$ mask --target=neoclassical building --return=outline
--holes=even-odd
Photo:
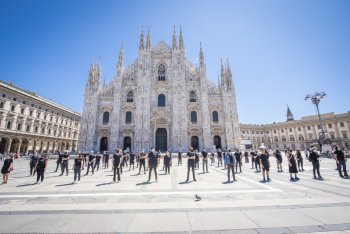
[[[80,114],[31,92],[25,91],[10,84],[0,81],[0,153],[16,153],[39,152],[51,153],[66,150],[73,151],[77,149],[77,142],[79,133],[80,121]]]
[[[240,146],[240,129],[237,111],[235,89],[229,64],[221,65],[219,84],[212,83],[207,77],[203,51],[200,45],[198,66],[194,65],[186,58],[184,43],[181,28],[178,39],[174,28],[171,46],[162,41],[153,46],[151,44],[150,31],[145,38],[142,31],[140,38],[138,57],[133,63],[125,67],[123,47],[121,48],[114,78],[107,84],[101,84],[101,64],[93,64],[90,69],[89,76],[85,89],[84,104],[78,145],[78,149],[84,151],[101,151],[106,150],[113,151],[117,148],[130,149],[136,151],[143,149],[147,150],[154,146],[160,151],[170,150],[174,151],[187,150],[190,145],[200,150],[205,149],[232,147]]]
[[[311,145],[317,145],[321,132],[321,128],[318,116],[316,115],[303,117],[299,120],[294,120],[292,113],[288,107],[287,112],[287,121],[283,122],[263,125],[247,124],[240,124],[242,143],[244,149],[244,144],[251,145],[253,149],[257,149],[263,142],[268,149],[284,149],[288,148],[295,149],[299,148],[300,149],[310,148]],[[341,114],[327,113],[321,115],[323,123],[324,130],[327,138],[331,139],[331,144],[335,144],[350,150],[350,112]]]

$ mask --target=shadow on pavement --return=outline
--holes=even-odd
[[[145,182],[137,183],[136,186],[145,185],[153,183],[154,182],[150,182],[146,181]]]
[[[54,186],[56,187],[67,186],[75,184],[72,182],[71,183],[61,184]]]
[[[95,186],[99,186],[110,185],[114,183],[112,182],[107,182],[105,183],[98,184]]]
[[[24,184],[15,186],[18,187],[24,187],[29,186],[37,184],[34,182],[35,183]]]

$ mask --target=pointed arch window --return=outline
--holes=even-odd
[[[128,111],[127,113],[126,111],[125,119],[126,124],[127,123],[131,123],[132,121],[132,112]]]
[[[165,66],[164,64],[160,64],[158,68],[158,81],[165,81],[165,75],[166,71]]]
[[[166,98],[164,94],[160,94],[159,96],[158,94],[158,106],[160,107],[164,107],[166,102]]]
[[[190,102],[196,102],[197,100],[196,92],[195,91],[191,91],[190,94]]]
[[[133,98],[134,96],[132,91],[129,91],[127,95],[127,102],[133,102]]]
[[[107,125],[109,122],[109,111],[108,113],[107,111],[103,113],[103,125]]]
[[[193,123],[197,123],[197,112],[196,111],[192,111],[191,114],[191,122]]]

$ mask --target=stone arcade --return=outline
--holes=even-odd
[[[78,149],[82,151],[114,151],[117,147],[125,149],[129,148],[134,151],[149,150],[153,145],[158,150],[185,151],[190,145],[199,150],[240,146],[240,127],[237,113],[235,87],[232,81],[232,75],[228,61],[224,66],[221,61],[220,81],[218,85],[211,82],[206,75],[206,67],[202,47],[200,46],[198,66],[192,65],[186,57],[184,43],[181,28],[178,43],[176,33],[174,28],[171,47],[162,41],[151,47],[150,31],[145,38],[143,31],[141,32],[138,57],[133,63],[124,68],[124,55],[123,48],[121,48],[115,76],[109,84],[101,84],[101,64],[92,64],[89,73],[89,77],[85,89],[84,104],[78,145]]]

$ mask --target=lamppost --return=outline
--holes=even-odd
[[[319,140],[322,145],[321,153],[326,151],[326,149],[323,145],[329,143],[329,139],[326,139],[325,132],[323,126],[323,124],[321,116],[319,110],[319,104],[322,98],[326,96],[327,95],[323,92],[315,92],[314,94],[310,94],[306,95],[306,96],[304,100],[306,101],[306,100],[310,99],[312,102],[316,107],[320,123],[321,133],[320,139]]]

